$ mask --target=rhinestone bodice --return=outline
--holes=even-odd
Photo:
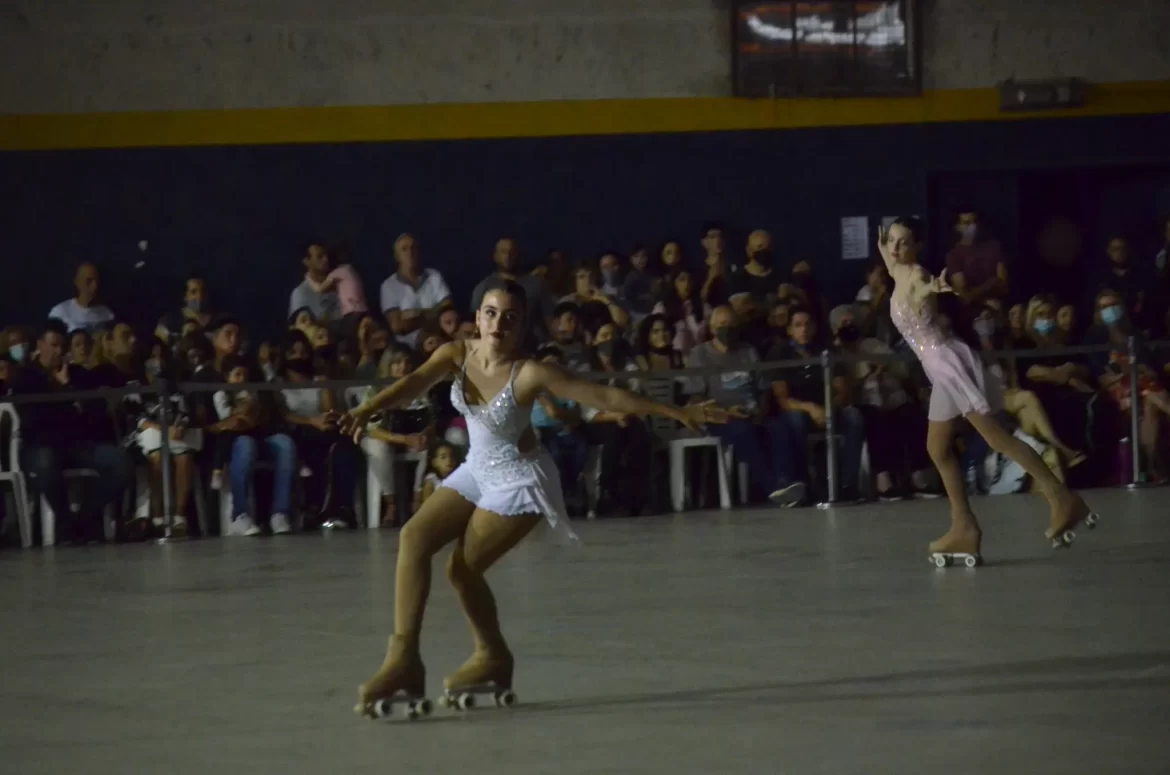
[[[946,338],[938,328],[934,320],[934,306],[933,299],[928,298],[923,301],[920,309],[914,309],[912,300],[895,292],[891,297],[890,314],[892,322],[919,358],[945,344]]]
[[[508,381],[495,397],[484,404],[470,405],[466,402],[464,386],[466,359],[463,368],[451,387],[451,405],[466,418],[469,442],[468,462],[476,479],[486,488],[498,488],[531,478],[531,466],[539,452],[539,445],[527,453],[519,451],[518,443],[530,424],[531,413],[519,405],[514,394],[514,381],[518,363],[514,365]]]

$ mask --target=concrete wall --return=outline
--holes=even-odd
[[[9,114],[509,101],[719,97],[731,93],[728,0],[324,0],[0,0],[0,113]],[[925,86],[932,89],[987,87],[1006,77],[1082,76],[1092,81],[1170,80],[1170,2],[1155,0],[924,0]]]

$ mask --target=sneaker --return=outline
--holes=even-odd
[[[253,536],[258,535],[262,532],[250,516],[243,514],[235,518],[231,525],[230,534],[238,536]]]
[[[804,500],[806,493],[806,485],[802,482],[796,482],[782,485],[769,495],[769,499],[772,503],[785,507],[791,507],[800,503]]]
[[[282,513],[274,513],[270,519],[270,527],[274,535],[278,535],[287,534],[292,532],[288,517]]]
[[[212,472],[210,484],[211,489],[218,491],[222,489],[223,485],[223,473],[219,469]]]
[[[186,537],[188,534],[188,525],[185,517],[176,515],[173,519],[172,526],[172,536],[178,538]]]

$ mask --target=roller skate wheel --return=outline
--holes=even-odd
[[[933,564],[938,568],[944,568],[950,565],[950,559],[942,554],[935,554],[932,558]]]
[[[494,699],[496,707],[501,708],[507,708],[513,706],[516,702],[517,699],[515,693],[510,690],[505,690],[494,695]]]
[[[430,699],[426,698],[421,698],[415,703],[415,707],[420,716],[424,717],[432,714],[433,710],[433,705]]]
[[[973,555],[969,555],[964,558],[964,562],[967,568],[975,568],[979,563],[979,558]]]
[[[413,721],[419,718],[420,714],[416,706],[412,703],[408,703],[405,708],[404,716],[409,720]]]
[[[456,699],[456,708],[461,711],[466,711],[472,709],[475,705],[475,698],[473,694],[469,693],[461,693]]]
[[[388,699],[383,698],[376,701],[373,705],[373,713],[376,718],[385,718],[393,714],[393,703]]]
[[[1094,529],[1097,524],[1099,519],[1098,515],[1094,513],[1090,513],[1085,519],[1084,522],[1087,528]]]

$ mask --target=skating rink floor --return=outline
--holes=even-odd
[[[1042,537],[1047,511],[1035,496],[1004,496],[976,501],[984,523],[986,567],[937,570],[927,563],[925,544],[945,528],[947,506],[937,501],[836,509],[733,511],[579,524],[583,549],[532,538],[490,573],[517,662],[516,709],[442,712],[420,722],[359,720],[351,714],[357,684],[380,664],[391,625],[396,534],[384,531],[0,553],[0,771],[5,775],[399,773],[673,773],[898,773],[1170,773],[1170,490],[1088,492],[1103,520],[1097,531],[1081,533],[1073,550],[1054,553]],[[441,554],[423,641],[431,695],[470,652],[469,634],[442,571]]]

